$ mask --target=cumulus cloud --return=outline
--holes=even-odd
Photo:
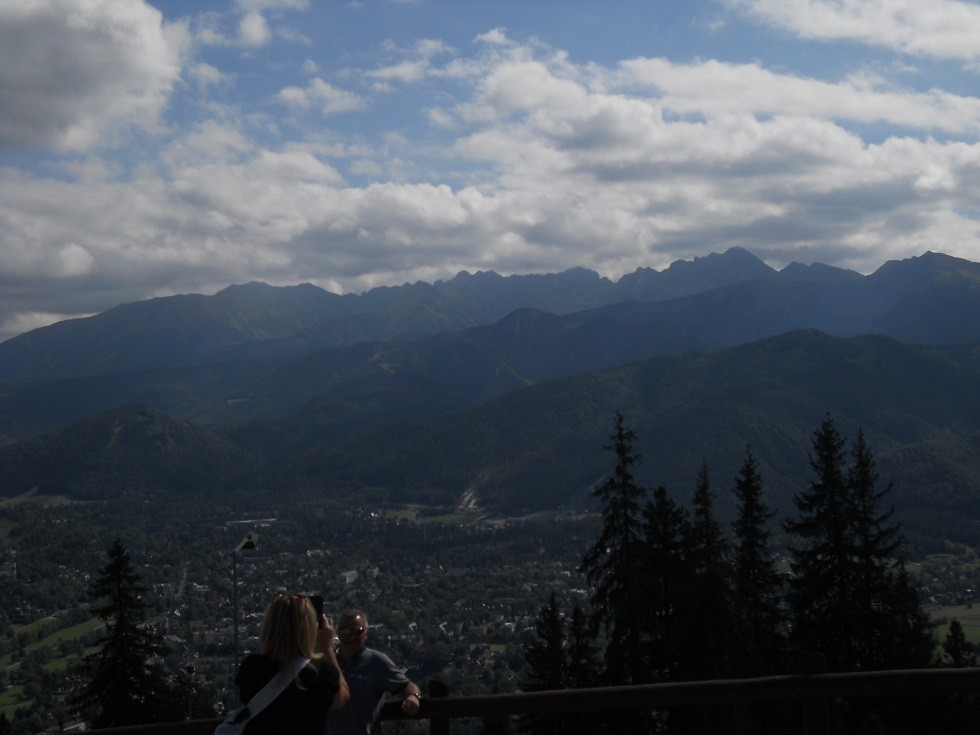
[[[279,99],[290,107],[301,109],[318,108],[325,115],[356,111],[364,108],[367,103],[366,99],[354,93],[338,88],[319,78],[315,78],[304,88],[292,86],[282,89],[278,94]]]
[[[245,12],[259,12],[269,10],[283,9],[294,10],[303,10],[309,7],[309,0],[236,0],[236,4]]]
[[[389,53],[397,57],[397,61],[379,67],[366,72],[367,77],[378,82],[377,88],[382,88],[390,82],[398,82],[404,84],[410,84],[420,81],[436,71],[433,62],[435,57],[453,52],[451,48],[441,41],[436,39],[420,39],[409,49],[399,49],[387,43]]]
[[[784,28],[804,38],[825,40],[844,39],[885,47],[909,54],[949,59],[976,60],[980,55],[976,40],[980,35],[980,5],[959,0],[729,0],[729,4],[775,26]]]
[[[161,114],[181,73],[180,53],[186,34],[180,26],[165,27],[160,12],[141,0],[105,0],[101,2],[79,2],[75,0],[40,0],[30,3],[0,3],[0,147],[52,146],[61,150],[84,150],[106,141],[107,132],[124,125],[152,131],[159,126]]]
[[[980,127],[980,99],[956,95],[935,89],[924,93],[890,89],[881,80],[857,76],[837,83],[772,72],[757,64],[732,64],[712,60],[689,64],[676,64],[661,58],[628,60],[621,65],[630,77],[624,80],[649,85],[660,92],[663,107],[681,114],[716,115],[720,114],[797,115],[861,122],[884,122],[910,128],[939,130],[952,133],[976,133]]]
[[[239,24],[239,30],[242,41],[249,46],[261,46],[267,44],[271,36],[271,32],[268,23],[262,14],[257,12],[248,12],[241,20]]]
[[[406,112],[434,123],[422,133],[399,118],[364,132],[354,114],[394,100],[370,100],[324,80],[303,52],[293,67],[301,81],[263,98],[260,113],[212,104],[171,133],[148,165],[130,169],[93,158],[51,171],[0,168],[0,318],[11,331],[51,315],[82,314],[150,295],[215,290],[230,283],[256,279],[274,283],[315,282],[335,290],[357,291],[378,285],[450,277],[459,270],[492,269],[505,274],[562,270],[578,264],[612,277],[741,244],[778,267],[792,260],[819,260],[868,272],[889,258],[910,257],[930,248],[974,259],[979,236],[975,202],[980,200],[980,105],[976,98],[942,90],[915,91],[857,72],[839,79],[818,79],[751,63],[636,58],[608,66],[581,60],[535,41],[516,42],[498,28],[482,35],[468,55],[430,39],[401,49],[388,45],[373,70],[334,72],[338,84],[383,83],[426,90],[431,80],[452,81]],[[211,63],[188,64],[201,96],[237,82]],[[242,13],[275,13],[294,4],[242,0]],[[304,137],[290,139],[280,131],[309,115],[317,120]],[[902,132],[869,138],[863,128],[882,122]],[[282,121],[271,119],[270,108],[292,112]],[[328,129],[318,115],[333,116]]]
[[[189,70],[189,74],[190,78],[196,81],[201,88],[205,88],[219,85],[224,81],[225,77],[216,67],[206,63],[196,63]]]

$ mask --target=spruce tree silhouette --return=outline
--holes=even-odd
[[[751,446],[746,445],[741,466],[734,483],[733,493],[737,503],[737,516],[732,525],[735,540],[733,569],[736,618],[734,634],[733,668],[732,673],[738,676],[758,676],[780,673],[778,663],[785,644],[782,634],[785,615],[782,609],[783,578],[776,569],[771,544],[770,522],[775,513],[765,504],[763,479]]]
[[[605,682],[615,686],[649,682],[649,669],[644,657],[645,640],[644,619],[647,602],[647,591],[642,584],[646,577],[645,560],[645,541],[643,512],[646,490],[637,484],[633,475],[633,466],[640,460],[633,447],[635,432],[626,426],[623,415],[617,411],[611,445],[604,448],[614,452],[617,461],[613,473],[595,488],[593,495],[604,503],[602,528],[599,538],[584,556],[581,567],[593,589],[591,628],[594,633],[603,631],[608,642],[605,651]]]
[[[129,553],[120,540],[116,539],[108,551],[109,561],[90,584],[89,595],[104,602],[92,611],[106,623],[107,634],[98,650],[86,657],[85,662],[91,667],[92,677],[74,701],[79,710],[92,718],[92,725],[99,728],[158,722],[171,718],[171,695],[162,665],[162,658],[166,652],[159,637],[143,627],[147,606],[142,597],[146,589],[132,566]]]

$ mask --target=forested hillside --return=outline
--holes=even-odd
[[[969,538],[978,519],[978,345],[980,341],[980,265],[934,253],[885,265],[870,276],[819,266],[794,265],[777,272],[743,250],[735,249],[657,271],[641,270],[614,283],[581,269],[545,276],[460,275],[451,281],[337,296],[308,285],[280,289],[256,283],[227,289],[212,297],[188,296],[124,305],[92,318],[62,323],[0,343],[0,432],[9,440],[0,450],[0,496],[43,495],[99,499],[134,493],[163,497],[230,496],[256,510],[317,493],[330,497],[361,495],[380,503],[421,503],[450,509],[461,502],[494,514],[587,507],[590,488],[602,473],[602,429],[617,409],[628,416],[642,438],[643,472],[677,496],[683,496],[703,461],[714,477],[730,477],[745,444],[754,446],[777,508],[786,508],[806,467],[799,448],[813,423],[829,411],[848,432],[861,426],[878,449],[883,472],[896,483],[897,512],[929,536]]]

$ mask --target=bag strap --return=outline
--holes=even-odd
[[[275,676],[258,692],[245,705],[249,712],[248,719],[254,717],[279,696],[304,667],[309,663],[310,659],[300,656],[296,656],[279,670]]]

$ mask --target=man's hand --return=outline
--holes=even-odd
[[[322,652],[326,654],[333,654],[334,650],[334,643],[335,631],[332,619],[323,614],[319,621],[317,632],[317,641]]]
[[[402,702],[401,708],[404,713],[409,716],[414,716],[419,712],[420,706],[420,695],[414,692],[409,692],[404,698]]]

